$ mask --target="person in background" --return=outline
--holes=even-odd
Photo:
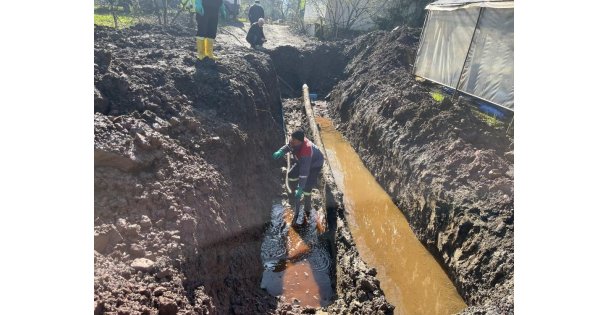
[[[304,132],[300,129],[292,133],[289,143],[282,147],[271,156],[275,159],[279,159],[288,152],[291,152],[297,160],[288,173],[289,186],[292,193],[289,195],[291,204],[293,200],[298,202],[304,194],[304,214],[309,218],[311,207],[311,192],[316,183],[324,162],[324,157],[321,151],[314,143],[304,136]],[[294,219],[295,223],[295,227],[303,225],[303,216],[299,209],[295,209]]]
[[[209,57],[212,61],[218,59],[213,53],[213,47],[217,32],[217,28],[220,12],[225,19],[226,15],[226,11],[223,0],[193,0],[196,13],[197,31],[196,39],[197,53],[197,59],[202,60]]]
[[[260,0],[255,0],[254,4],[249,8],[248,15],[249,20],[251,25],[252,25],[256,22],[261,18],[265,18],[264,11],[264,10],[260,3]]]
[[[263,26],[265,22],[263,18],[259,18],[258,22],[253,23],[249,29],[246,38],[247,42],[249,42],[252,48],[257,49],[261,49],[266,40],[263,30]]]

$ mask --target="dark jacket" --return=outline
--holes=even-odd
[[[290,147],[288,143],[279,150],[286,152],[292,152],[297,160],[297,162],[300,166],[299,187],[305,187],[310,170],[316,168],[321,168],[323,165],[324,157],[319,148],[311,141],[305,137],[303,143],[295,147]]]
[[[261,45],[264,43],[265,37],[263,32],[263,28],[259,26],[257,22],[256,22],[251,25],[251,26],[247,34],[246,39],[252,46]]]
[[[202,0],[203,7],[215,8],[219,8],[223,2],[223,0]]]
[[[250,7],[248,14],[249,21],[253,24],[253,23],[258,22],[259,18],[264,18],[265,16],[263,7],[259,4],[256,3]]]

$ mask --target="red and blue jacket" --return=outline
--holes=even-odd
[[[311,169],[316,168],[321,168],[324,161],[324,157],[319,148],[311,141],[305,137],[303,143],[297,146],[292,147],[287,144],[281,148],[281,152],[292,152],[297,160],[297,162],[299,165],[299,187],[305,187],[306,182]]]

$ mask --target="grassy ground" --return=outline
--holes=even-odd
[[[506,124],[495,116],[487,114],[475,109],[473,112],[474,115],[491,127],[499,129],[503,129],[507,127]]]
[[[111,14],[104,15],[100,14],[95,14],[94,19],[94,24],[97,25],[113,27],[115,26],[113,18]],[[118,21],[118,26],[119,28],[123,28],[131,26],[131,25],[135,24],[135,20],[133,17],[129,16],[119,16],[117,17]]]
[[[113,27],[115,26],[113,18],[111,13],[108,8],[104,7],[100,7],[96,6],[94,12],[94,24],[97,25]],[[130,14],[125,14],[120,7],[116,9],[117,11],[118,28],[123,28],[131,26],[135,24],[136,22],[135,18]]]

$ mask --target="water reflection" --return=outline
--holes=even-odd
[[[329,305],[333,297],[333,291],[331,285],[331,257],[328,250],[329,243],[318,235],[324,231],[319,228],[325,225],[318,223],[321,219],[313,207],[311,211],[310,221],[302,228],[296,230],[287,223],[292,222],[293,212],[291,208],[285,207],[277,202],[272,206],[271,222],[265,233],[261,254],[265,269],[262,280],[261,286],[274,296],[284,296],[287,301],[292,301],[303,306],[320,307]]]
[[[344,195],[344,201],[347,219],[358,250],[363,260],[377,269],[382,288],[389,302],[396,306],[394,314],[454,314],[465,308],[466,305],[441,267],[415,236],[404,216],[371,174],[365,167],[352,147],[334,128],[328,119],[317,117],[317,121],[321,127],[321,136],[336,183]]]

